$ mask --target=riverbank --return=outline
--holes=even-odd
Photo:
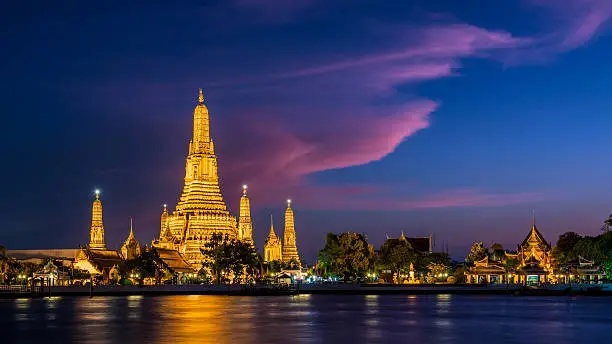
[[[274,295],[316,294],[337,295],[377,295],[398,294],[409,295],[442,294],[487,295],[534,295],[549,296],[582,295],[612,296],[612,285],[553,285],[543,288],[534,288],[517,285],[394,285],[369,284],[300,284],[302,285],[282,286],[258,285],[253,286],[241,285],[176,285],[138,286],[98,286],[93,288],[74,286],[44,288],[33,293],[25,289],[17,289],[13,292],[0,293],[0,298],[44,297],[53,296],[117,296],[140,295],[146,296],[167,295],[237,295],[265,296]]]

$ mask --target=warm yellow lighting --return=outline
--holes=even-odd
[[[290,204],[292,203],[292,200],[291,199],[287,199],[287,203]]]
[[[249,187],[245,184],[243,186],[244,191],[245,190]]]
[[[99,196],[98,195],[100,194],[100,190],[98,189],[95,190],[95,195]]]
[[[252,228],[248,197],[241,197],[240,215],[239,222],[228,210],[219,186],[219,180],[217,160],[215,153],[215,146],[210,133],[210,118],[208,110],[203,101],[203,95],[201,91],[198,96],[198,103],[193,112],[193,120],[192,135],[188,148],[182,193],[173,213],[168,214],[166,208],[161,216],[159,239],[154,242],[154,246],[181,251],[187,262],[196,267],[200,266],[204,258],[200,248],[205,245],[213,232],[228,236],[230,240],[237,239],[252,243]],[[246,196],[246,185],[244,190]]]
[[[508,278],[511,278],[512,276],[512,274],[508,274]]]

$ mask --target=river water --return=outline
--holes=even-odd
[[[612,343],[612,298],[580,297],[463,296],[459,295],[387,296],[348,296],[308,295],[268,297],[201,296],[110,297],[57,297],[36,299],[0,300],[0,343],[256,343],[260,344],[279,343],[494,343]]]

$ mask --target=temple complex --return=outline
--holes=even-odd
[[[276,235],[273,224],[273,219],[271,214],[270,219],[270,232],[268,236],[265,241],[264,248],[264,262],[278,261],[282,261],[282,244],[280,239]]]
[[[252,241],[252,225],[246,225],[250,220],[250,215],[244,220],[242,228],[244,232],[239,233],[236,218],[229,213],[220,190],[217,161],[214,149],[214,144],[210,134],[210,120],[208,110],[204,102],[204,96],[200,88],[198,101],[193,114],[193,136],[189,143],[188,154],[186,160],[183,191],[174,212],[169,214],[165,205],[161,216],[160,237],[152,243],[154,247],[179,250],[190,264],[197,266],[201,264],[204,258],[200,250],[214,232],[227,236],[231,239],[239,239],[244,238]]]
[[[517,283],[529,285],[536,285],[542,283],[555,281],[554,268],[554,262],[551,255],[552,251],[551,246],[544,238],[537,228],[533,217],[531,229],[518,248],[516,253],[505,252],[504,259],[497,261],[493,261],[487,256],[481,260],[474,262],[474,266],[469,268],[466,272],[466,277],[467,283]]]
[[[125,260],[132,260],[140,256],[141,250],[140,245],[138,241],[135,237],[133,233],[133,222],[130,216],[130,231],[128,237],[122,246],[121,251],[122,255]]]
[[[247,242],[253,245],[253,237],[252,239],[253,228],[251,219],[250,202],[249,198],[247,196],[247,185],[243,185],[243,194],[240,201],[240,210],[238,226],[238,239]]]
[[[296,236],[294,222],[294,216],[293,211],[291,208],[291,202],[290,198],[287,202],[287,208],[285,212],[285,221],[284,238],[282,248],[282,262],[288,263],[295,259],[298,265],[301,265],[296,244]]]

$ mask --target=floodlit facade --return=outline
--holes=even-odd
[[[160,232],[159,239],[153,241],[153,247],[178,250],[191,265],[200,266],[204,259],[201,249],[215,232],[233,239],[244,240],[253,243],[252,234],[253,230],[250,213],[250,202],[246,194],[246,185],[243,189],[243,193],[240,205],[240,223],[229,213],[219,187],[218,167],[214,147],[214,143],[210,134],[210,119],[207,107],[204,103],[204,96],[200,88],[198,101],[193,114],[193,136],[189,143],[188,155],[186,159],[184,183],[182,194],[174,212],[169,213],[165,204],[161,217]]]

